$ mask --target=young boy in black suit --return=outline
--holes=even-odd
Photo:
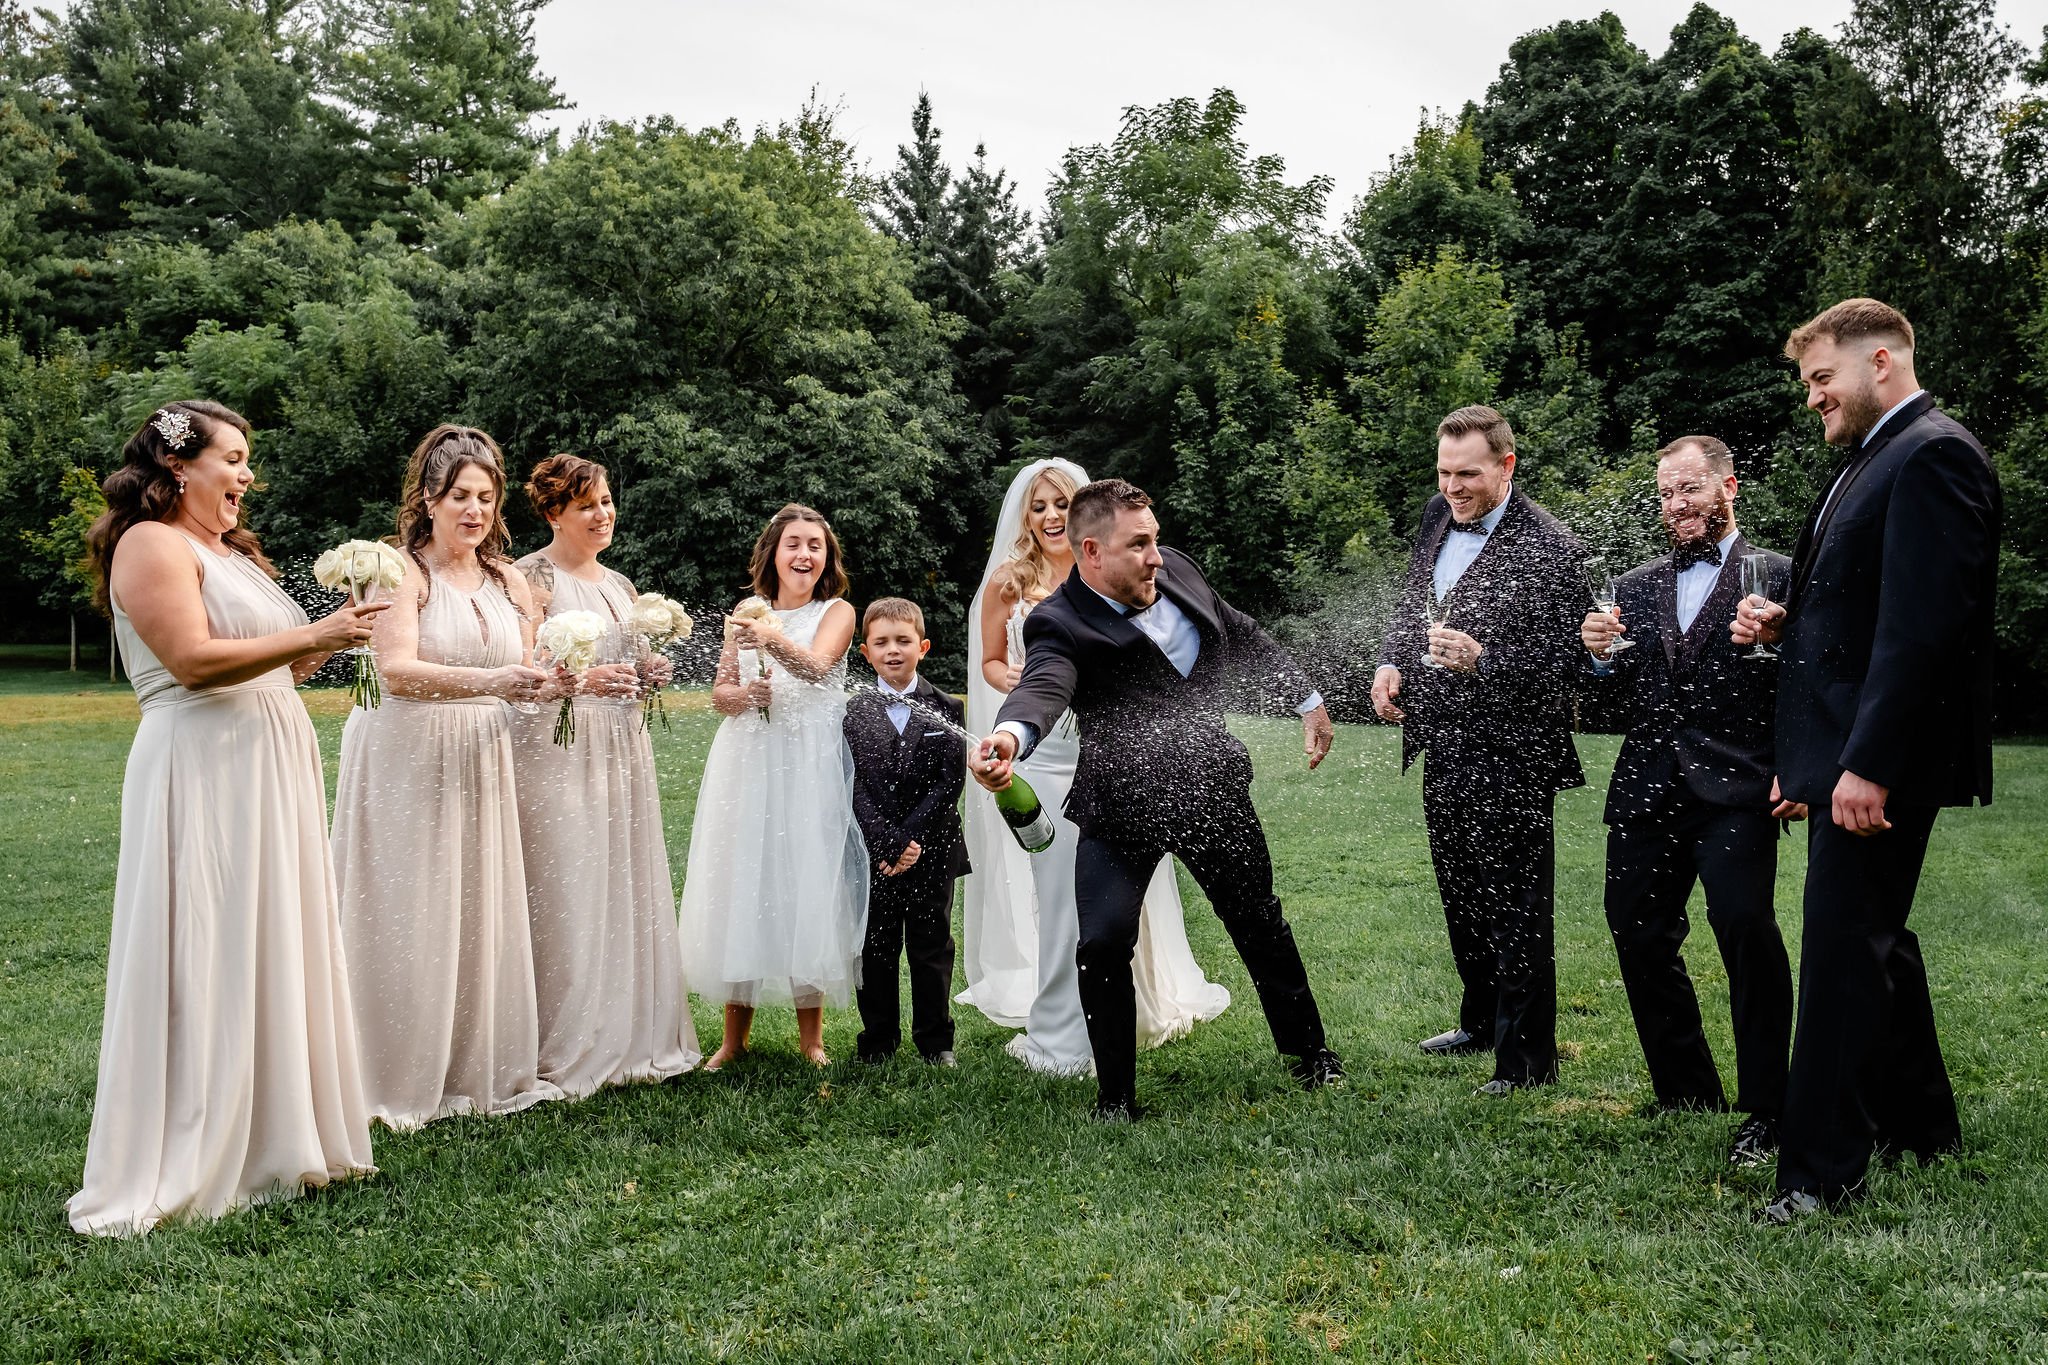
[[[847,710],[843,729],[855,762],[854,806],[872,864],[868,923],[857,1002],[863,1025],[855,1049],[861,1061],[885,1061],[901,1044],[898,962],[908,944],[913,1043],[926,1063],[954,1066],[950,997],[955,953],[950,924],[955,882],[969,870],[958,809],[966,772],[966,742],[934,721],[941,715],[957,726],[964,720],[964,706],[918,676],[918,665],[930,647],[921,610],[905,598],[883,598],[868,605],[864,616],[862,653],[878,675],[875,692],[859,694]]]

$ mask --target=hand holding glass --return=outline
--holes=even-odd
[[[1439,598],[1432,589],[1428,598],[1426,609],[1427,620],[1432,629],[1441,628],[1447,625],[1450,614],[1450,601],[1448,595]],[[1436,658],[1431,648],[1426,641],[1423,662],[1426,667],[1440,669],[1447,667]]]
[[[1615,616],[1617,611],[1618,593],[1615,581],[1602,557],[1594,557],[1585,561],[1584,570],[1588,589],[1595,609],[1604,615]],[[1625,637],[1617,636],[1600,657],[1604,660],[1610,660],[1620,651],[1634,646],[1635,642]]]
[[[1752,553],[1743,556],[1740,566],[1742,592],[1745,602],[1755,598],[1769,604],[1770,572],[1768,555]],[[1766,645],[1760,635],[1751,650],[1738,656],[1749,660],[1774,660],[1779,657],[1777,652]]]

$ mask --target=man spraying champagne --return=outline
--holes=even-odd
[[[1270,854],[1249,794],[1250,755],[1223,725],[1222,704],[1231,685],[1291,707],[1303,720],[1305,750],[1312,768],[1328,753],[1333,731],[1321,699],[1296,663],[1253,621],[1216,594],[1189,557],[1161,546],[1149,496],[1123,480],[1100,480],[1077,490],[1068,509],[1068,534],[1078,545],[1074,572],[1024,621],[1028,660],[973,764],[976,780],[1000,796],[1016,782],[1011,769],[1071,709],[1080,729],[1080,757],[1065,813],[1080,831],[1075,873],[1079,934],[1076,960],[1099,1088],[1096,1116],[1109,1121],[1134,1119],[1136,1038],[1132,961],[1144,892],[1163,856],[1177,854],[1208,895],[1252,976],[1279,1051],[1294,1057],[1293,1073],[1309,1089],[1339,1081],[1344,1068],[1329,1047],[1298,949],[1273,889]]]

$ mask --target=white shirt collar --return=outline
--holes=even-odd
[[[1871,439],[1886,426],[1890,419],[1926,391],[1916,388],[1912,393],[1884,413],[1865,436],[1859,447],[1868,445]]]
[[[914,671],[908,686],[899,691],[878,675],[876,679],[876,684],[879,691],[888,696],[909,697],[915,693],[918,682],[918,675]]]
[[[1096,589],[1083,578],[1082,583],[1120,616],[1128,617],[1149,608],[1139,608],[1112,598]],[[1156,594],[1155,603],[1159,596],[1164,594]]]

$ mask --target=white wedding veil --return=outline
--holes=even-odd
[[[999,1025],[1024,1027],[1037,987],[1036,900],[1030,858],[1015,842],[997,812],[992,796],[977,784],[968,783],[965,805],[965,832],[972,869],[965,886],[962,965],[968,987],[956,999],[974,1006]],[[1033,485],[1044,471],[1057,467],[1079,487],[1090,481],[1081,467],[1063,459],[1041,459],[1024,466],[1009,484],[992,539],[991,552],[968,611],[967,728],[978,737],[991,732],[1004,697],[983,675],[984,642],[981,624],[985,596],[996,570],[1012,557]]]

